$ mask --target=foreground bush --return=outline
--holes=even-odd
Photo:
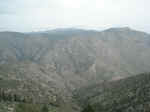
[[[88,105],[88,106],[84,108],[82,112],[94,112],[94,111],[91,105]]]
[[[15,112],[48,112],[48,107],[46,105],[42,106],[44,105],[35,104],[31,104],[21,103],[17,105],[15,109]]]

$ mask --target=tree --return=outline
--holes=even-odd
[[[94,112],[94,110],[91,105],[89,105],[85,107],[82,111],[83,112]]]
[[[48,112],[49,110],[47,106],[48,105],[44,105],[42,108],[42,112]]]

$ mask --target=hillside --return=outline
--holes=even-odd
[[[62,85],[67,86],[72,90],[77,87],[85,85],[90,82],[100,81],[107,80],[113,80],[122,78],[136,74],[145,72],[149,72],[150,62],[149,63],[150,49],[150,35],[145,33],[136,31],[128,28],[113,28],[100,32],[88,30],[70,29],[61,29],[43,32],[31,33],[26,34],[14,32],[0,32],[0,64],[12,64],[18,62],[22,62],[27,61],[31,63],[35,63],[38,66],[42,66],[47,71],[50,78],[58,83],[61,87]]]
[[[1,92],[5,94],[6,98],[1,100],[7,100],[9,103],[17,98],[17,103],[21,101],[21,102],[47,104],[56,107],[60,108],[64,111],[68,110],[71,111],[80,111],[80,106],[78,106],[75,99],[73,99],[74,92],[81,88],[85,88],[83,90],[87,87],[92,89],[94,84],[103,84],[103,82],[120,80],[140,73],[150,72],[150,59],[149,61],[150,53],[150,35],[146,33],[138,31],[128,28],[112,28],[104,31],[84,30],[71,28],[73,29],[59,29],[41,32],[20,33],[18,32],[0,32],[0,88]],[[95,96],[94,91],[88,94]],[[81,98],[82,101],[86,100],[86,94],[85,99]],[[65,107],[64,110],[61,108]]]
[[[150,110],[150,84],[149,79],[150,81],[150,74],[148,73],[144,73],[146,74],[141,74],[136,76],[127,78],[125,79],[117,80],[119,81],[105,82],[104,84],[100,84],[92,85],[92,88],[84,88],[78,91],[78,96],[76,93],[76,97],[80,100],[77,100],[82,104],[80,104],[81,106],[84,102],[84,106],[83,106],[86,110],[86,108],[85,104],[90,105],[91,105],[94,111],[97,112],[149,112]],[[82,97],[83,95],[84,97],[84,98]]]

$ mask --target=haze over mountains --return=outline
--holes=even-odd
[[[79,111],[83,107],[78,107],[77,103],[73,98],[73,92],[77,90],[94,84],[98,84],[102,83],[106,81],[114,81],[138,74],[146,72],[150,72],[150,59],[149,61],[150,53],[150,35],[146,33],[134,30],[127,27],[122,28],[111,28],[107,30],[99,32],[100,31],[77,29],[72,28],[70,29],[59,29],[41,32],[22,33],[16,32],[0,32],[0,88],[4,89],[8,93],[16,94],[23,97],[20,99],[32,100],[33,102],[48,103],[57,106],[65,105],[67,109]],[[70,106],[68,107],[68,103]]]

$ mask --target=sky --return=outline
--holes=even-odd
[[[150,33],[150,0],[0,0],[0,31],[6,31],[4,30],[14,31],[27,32],[43,30],[48,30],[58,28],[67,28],[71,27],[89,29],[103,30],[108,28],[117,27],[130,27],[137,30],[148,32]]]

